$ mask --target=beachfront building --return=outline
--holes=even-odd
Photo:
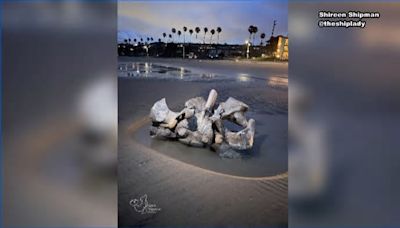
[[[133,44],[129,43],[118,43],[118,56],[149,56],[153,57],[176,58],[199,59],[235,59],[246,58],[247,49],[249,49],[249,58],[254,59],[276,60],[280,60],[284,61],[288,60],[288,38],[283,36],[276,36],[278,37],[273,37],[268,41],[267,45],[252,45],[248,47],[246,44],[212,44],[190,43],[182,44],[184,43],[166,43],[162,42],[142,43]]]
[[[289,53],[288,48],[289,50],[288,46],[289,42],[288,37],[280,35],[275,37],[272,36],[268,41],[268,42],[267,46],[269,51],[268,52],[275,58],[281,60],[288,60]]]

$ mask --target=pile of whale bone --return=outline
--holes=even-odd
[[[255,119],[247,120],[244,114],[249,108],[246,104],[231,97],[224,102],[220,102],[216,109],[214,109],[218,95],[216,90],[212,89],[206,102],[203,97],[197,97],[186,100],[184,109],[179,112],[172,111],[168,108],[165,97],[155,103],[151,109],[150,116],[152,123],[150,130],[150,136],[165,139],[173,139],[185,144],[192,146],[203,147],[209,147],[216,152],[222,157],[235,158],[239,158],[241,155],[234,150],[244,150],[252,148],[254,139],[255,129]],[[223,120],[227,120],[235,123],[244,128],[236,133],[224,127]]]

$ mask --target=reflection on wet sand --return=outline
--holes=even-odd
[[[288,85],[288,78],[286,77],[287,78],[276,76],[272,76],[268,78],[267,79],[267,85],[273,87],[287,87]]]
[[[118,69],[118,77],[126,77],[145,78],[149,77],[156,78],[170,78],[181,79],[191,76],[191,71],[186,69],[183,67],[176,67],[158,64],[146,62],[136,62],[132,63],[120,63]]]
[[[190,67],[176,66],[164,63],[155,63],[144,61],[146,62],[120,62],[118,68],[118,77],[132,78],[141,79],[149,78],[156,79],[175,79],[189,81],[200,81],[207,80],[212,81],[216,80],[225,81],[230,81],[235,80],[239,82],[246,83],[263,80],[261,81],[267,80],[267,85],[271,87],[283,87],[287,88],[288,84],[288,80],[287,75],[271,76],[261,77],[256,75],[252,75],[248,73],[238,73],[236,77],[232,77],[232,75],[226,73],[222,73],[208,72],[203,69],[191,69]]]

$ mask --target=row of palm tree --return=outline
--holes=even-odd
[[[174,42],[174,39],[175,33],[178,37],[179,40],[182,34],[183,36],[183,43],[186,43],[186,32],[188,32],[190,36],[190,41],[188,42],[192,42],[192,37],[195,32],[195,39],[198,40],[198,36],[201,31],[200,27],[196,27],[195,29],[188,29],[185,25],[182,29],[182,31],[175,28],[172,28],[171,30],[172,34],[168,34],[168,38],[173,40],[171,41]],[[217,27],[216,29],[211,29],[210,32],[210,36],[209,43],[211,44],[213,40],[213,36],[217,33],[217,45],[219,42],[219,36],[222,31],[221,27]],[[203,43],[206,43],[206,36],[209,31],[207,27],[204,27],[203,30],[204,34],[203,39]],[[164,41],[166,41],[167,33],[164,32],[162,35],[164,39]]]
[[[252,44],[255,44],[255,40],[256,34],[258,31],[258,27],[253,25],[250,25],[248,28],[248,32],[250,33],[249,37],[249,41],[253,40]],[[265,33],[261,33],[260,36],[260,45],[263,45],[263,42],[266,37],[266,34]]]
[[[152,37],[147,37],[146,39],[142,38],[138,39],[134,38],[135,39],[127,38],[129,39],[124,39],[124,43],[127,44],[131,44],[132,42],[136,44],[137,43],[143,43],[145,41],[149,42],[147,43],[152,42],[154,42],[154,38]],[[158,39],[158,42],[161,42],[161,39]]]
[[[193,33],[195,33],[195,39],[198,40],[198,36],[201,31],[200,27],[196,27],[195,29],[188,29],[185,25],[182,30],[183,31],[175,29],[177,28],[172,28],[171,30],[172,34],[170,33],[168,34],[164,32],[162,35],[163,38],[166,43],[170,42],[174,42],[174,37],[178,36],[178,40],[183,34],[183,43],[186,43],[186,33],[188,32],[190,36],[190,43],[192,40]],[[204,35],[203,38],[203,43],[206,43],[206,37],[208,32],[210,32],[209,43],[211,44],[213,40],[213,36],[217,33],[217,45],[219,42],[219,36],[222,31],[221,27],[217,27],[216,29],[212,29],[210,30],[206,27],[204,27],[203,30]],[[248,32],[250,33],[249,38],[249,43],[252,39],[252,43],[254,46],[257,32],[258,32],[258,27],[251,24],[248,28]],[[263,45],[266,35],[265,33],[261,33],[260,36],[260,45]],[[135,43],[141,42],[142,44],[145,40],[142,38],[138,39],[134,38],[133,41]],[[151,37],[146,37],[147,42],[153,42],[155,38]],[[125,39],[123,42],[131,44],[132,40],[129,37],[129,39]],[[162,40],[160,37],[157,42],[161,42]]]

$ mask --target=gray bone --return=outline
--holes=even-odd
[[[252,148],[254,143],[255,125],[255,119],[246,120],[245,113],[249,108],[246,104],[231,97],[228,98],[225,102],[221,102],[215,110],[214,108],[217,100],[218,94],[216,90],[212,89],[208,96],[207,101],[201,97],[191,98],[185,102],[185,107],[180,113],[169,110],[165,97],[156,102],[151,109],[150,113],[150,117],[153,123],[150,129],[150,135],[154,137],[169,138],[176,139],[180,142],[192,146],[203,147],[208,146],[217,152],[221,157],[228,158],[238,158],[242,155],[234,150],[246,150]],[[227,120],[235,123],[245,128],[237,133],[224,128],[223,120]]]

